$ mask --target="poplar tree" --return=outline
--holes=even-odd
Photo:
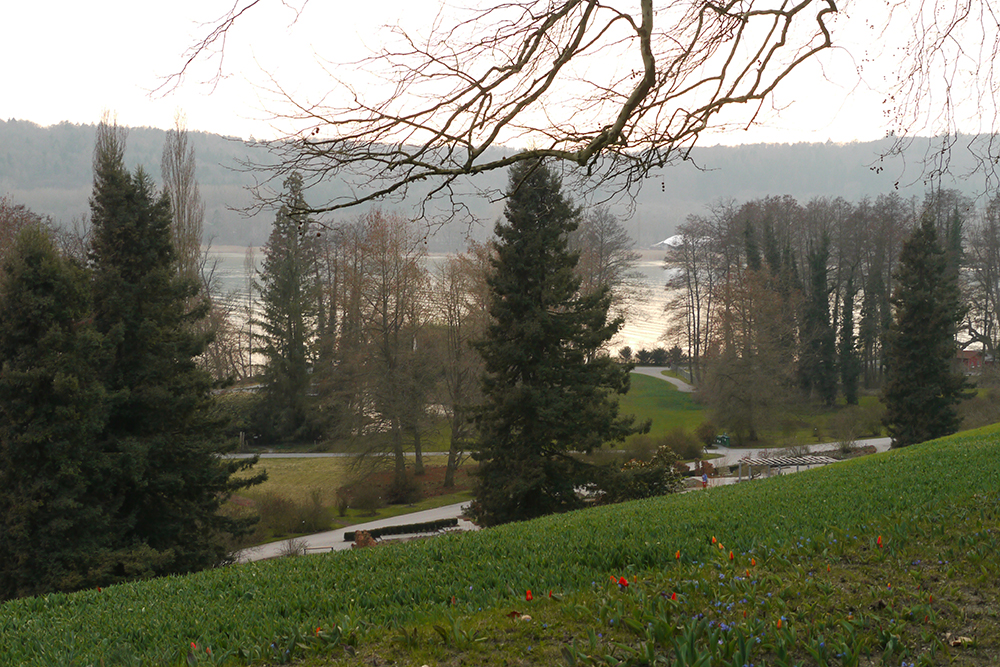
[[[965,380],[953,367],[956,353],[955,331],[965,312],[955,272],[949,270],[947,253],[940,245],[932,216],[925,214],[920,225],[904,244],[895,276],[896,287],[891,300],[895,310],[894,318],[887,335],[886,356],[886,382],[882,397],[886,410],[884,420],[894,447],[901,447],[944,436],[957,431],[959,423],[956,405],[964,396]]]
[[[619,417],[617,395],[628,391],[630,367],[598,353],[623,324],[620,318],[608,320],[611,295],[606,287],[581,295],[574,271],[578,257],[567,250],[567,236],[576,228],[579,212],[561,192],[561,180],[541,161],[519,164],[511,168],[503,222],[497,223],[492,269],[488,278],[490,323],[478,349],[484,360],[483,403],[477,417],[479,439],[474,456],[480,463],[476,488],[476,512],[482,524],[492,525],[580,507],[576,488],[594,479],[594,469],[572,457],[573,452],[586,452],[644,429],[635,425],[632,417]]]

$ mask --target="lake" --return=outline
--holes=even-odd
[[[624,326],[612,344],[612,350],[628,345],[634,350],[645,348],[654,348],[660,345],[670,347],[659,340],[667,325],[667,318],[663,311],[667,296],[665,284],[669,274],[663,267],[663,250],[640,250],[641,258],[634,269],[643,276],[642,298],[634,304]],[[211,251],[211,258],[218,260],[216,272],[224,293],[242,306],[247,302],[247,277],[245,269],[245,249],[230,247],[220,247]],[[433,270],[447,255],[430,253],[425,260],[429,269]],[[255,248],[256,265],[259,270],[264,254]]]

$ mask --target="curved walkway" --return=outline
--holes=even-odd
[[[651,366],[636,366],[632,372],[657,378],[669,382],[682,392],[689,393],[694,391],[694,387],[686,382],[663,374],[665,367]]]
[[[470,503],[464,502],[422,511],[345,527],[336,530],[299,537],[249,548],[236,553],[237,562],[246,562],[262,560],[286,555],[295,547],[304,548],[306,552],[330,552],[350,549],[352,543],[344,540],[344,533],[350,531],[368,530],[390,526],[429,522],[441,519],[458,518],[458,531],[479,530],[476,525],[461,518],[462,511]],[[393,539],[407,538],[407,535],[397,535]]]

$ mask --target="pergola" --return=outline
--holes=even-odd
[[[748,467],[748,480],[751,475],[752,466],[768,466],[770,474],[777,468],[780,474],[781,469],[794,467],[797,473],[801,467],[810,468],[815,465],[825,465],[839,461],[829,456],[807,455],[801,456],[783,456],[759,458],[745,457],[739,460],[739,481],[742,481],[743,467],[745,463]]]

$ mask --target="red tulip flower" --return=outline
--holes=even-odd
[[[525,600],[529,602],[533,600],[533,596],[531,591],[529,588],[526,592]]]
[[[626,578],[622,576],[623,577],[620,577],[618,581],[618,585],[622,588],[627,588],[629,584]]]

